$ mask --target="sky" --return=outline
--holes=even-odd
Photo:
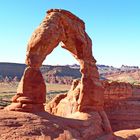
[[[0,0],[0,62],[9,62],[24,63],[25,61],[26,50],[28,42],[33,32],[41,22],[46,15],[46,11],[53,8],[57,8],[64,9],[70,11],[82,19],[85,23],[86,27],[86,31],[92,40],[93,45],[92,47],[93,51],[93,55],[97,61],[97,64],[101,64],[114,66],[119,67],[122,65],[139,66],[140,68],[140,0]],[[55,65],[59,64],[61,65],[78,63],[69,52],[65,50],[59,46],[45,59],[44,64],[48,64]]]

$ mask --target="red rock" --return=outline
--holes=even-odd
[[[108,81],[104,81],[102,82],[105,89],[104,94],[106,100],[110,99],[111,100],[116,99],[120,99],[118,100],[128,98],[132,96],[132,92],[133,90],[131,84],[123,82],[113,82],[109,83]]]
[[[63,94],[57,95],[51,102],[47,104],[45,108],[47,112],[48,112],[55,115],[64,117],[69,118],[74,115],[76,115],[78,119],[78,115],[75,114],[77,114],[78,110],[79,112],[78,107],[78,101],[80,93],[81,83],[80,79],[75,79],[72,84],[70,91],[66,94],[67,93]],[[88,113],[90,112],[94,112],[96,111],[98,115],[99,116],[100,116],[105,132],[109,133],[112,132],[112,131],[109,120],[108,119],[105,112],[100,108],[99,108],[92,106],[85,109],[87,110],[83,111]],[[98,109],[98,113],[97,111]],[[80,117],[81,119],[81,116]]]
[[[31,66],[32,67],[40,67],[47,55],[49,55],[58,44],[59,42],[63,42],[61,46],[69,51],[70,51],[80,64],[82,76],[81,83],[82,81],[80,93],[78,101],[78,107],[80,111],[84,110],[88,107],[97,106],[97,108],[102,108],[103,106],[103,89],[101,84],[99,80],[99,74],[97,70],[97,68],[95,64],[96,62],[92,55],[92,45],[91,40],[88,36],[85,31],[85,26],[83,21],[74,15],[66,11],[62,10],[52,10],[51,12],[49,11],[47,16],[33,34],[33,35],[28,45],[27,53],[26,64]],[[72,38],[74,34],[75,38]],[[89,88],[89,84],[90,86],[92,88]]]
[[[103,84],[105,88],[105,94],[104,92],[105,98],[105,103],[104,108],[106,112],[112,127],[113,131],[116,131],[126,129],[135,129],[140,127],[140,106],[139,99],[140,101],[140,96],[137,96],[136,92],[135,94],[136,89],[133,89],[137,87],[131,87],[133,86],[128,83],[120,82],[121,83],[116,82],[108,83],[109,82],[104,82]]]
[[[86,113],[80,112],[73,113],[70,117],[71,118],[65,118],[52,115],[46,112],[39,112],[33,113],[19,112],[14,111],[14,112],[10,111],[0,110],[0,139],[3,140],[23,140],[27,139],[32,140],[47,140],[51,139],[62,140],[94,140],[101,137],[102,136],[107,134],[102,126],[103,126],[101,117],[100,117],[99,113],[95,111],[95,112]]]
[[[38,111],[43,111],[44,109],[43,103],[45,103],[46,97],[46,86],[44,82],[44,80],[41,73],[39,69],[32,68],[28,67],[29,68],[26,68],[23,76],[20,82],[17,90],[17,94],[12,98],[12,102],[14,102],[9,106],[4,109],[12,110],[25,111],[31,112]],[[21,106],[21,107],[17,107],[18,105],[20,102]],[[26,110],[25,107],[25,103],[26,105]],[[32,103],[32,108],[31,106]],[[17,105],[15,105],[16,103]],[[20,110],[19,108],[21,108]]]

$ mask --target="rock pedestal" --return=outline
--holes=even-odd
[[[12,99],[12,101],[13,103],[9,106],[4,109],[15,111],[24,111],[29,112],[44,111],[44,107],[43,103],[45,103],[46,99],[46,86],[43,78],[41,73],[39,69],[28,67],[27,67],[20,82],[18,86],[17,93]]]

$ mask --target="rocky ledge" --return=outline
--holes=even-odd
[[[101,123],[101,119],[98,114],[99,113],[95,112],[87,113],[77,112],[70,117],[72,118],[67,118],[55,116],[50,114],[46,112],[38,112],[34,114],[30,113],[11,111],[0,110],[0,139],[3,140],[45,140],[73,140],[71,139],[80,140],[94,140],[99,138],[100,137],[108,134],[103,131],[103,127]],[[113,139],[114,136],[109,133]],[[98,121],[93,121],[96,119]]]
[[[21,112],[11,111],[0,110],[0,139],[3,140],[137,140],[140,136],[140,129],[134,130],[126,130],[115,132],[114,134],[108,133],[104,133],[100,127],[100,120],[97,112],[93,112],[89,114],[88,113],[84,113],[78,112],[72,115],[71,118],[65,118],[52,115],[46,112],[39,112],[34,114]],[[94,119],[99,120],[95,122]]]

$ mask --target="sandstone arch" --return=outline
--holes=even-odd
[[[80,82],[79,95],[77,101],[77,110],[82,111],[89,109],[92,110],[103,110],[103,89],[101,84],[99,80],[99,74],[96,65],[96,61],[92,55],[92,42],[91,40],[85,31],[85,25],[83,21],[68,11],[56,9],[52,9],[47,12],[47,15],[39,26],[32,35],[32,36],[28,44],[26,57],[26,61],[27,67],[17,89],[17,93],[12,99],[13,103],[6,108],[9,110],[27,111],[31,112],[38,111],[44,111],[43,103],[45,102],[46,91],[45,84],[43,78],[39,69],[47,55],[49,55],[57,45],[61,42],[61,46],[69,51],[76,58],[80,65],[80,71],[82,75]]]

